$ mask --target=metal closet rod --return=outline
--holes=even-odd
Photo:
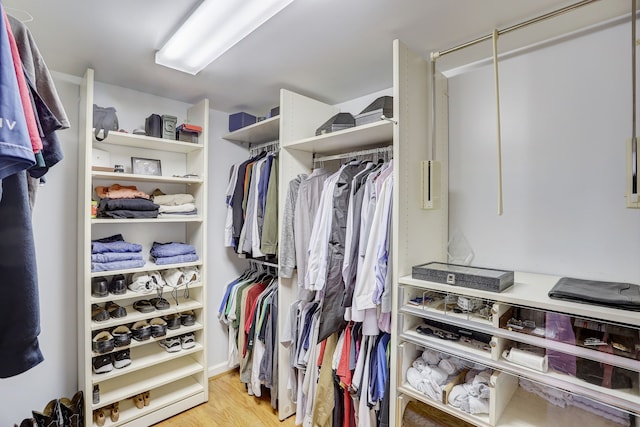
[[[390,146],[382,147],[371,149],[362,150],[345,153],[334,155],[319,157],[314,156],[313,161],[315,163],[348,158],[360,156],[363,156],[388,152],[393,152],[393,145]]]
[[[258,265],[262,265],[270,267],[278,268],[278,264],[273,263],[261,260],[255,259],[248,259],[249,263],[253,263]]]
[[[273,147],[274,151],[275,150],[279,149],[279,140],[274,140],[276,141],[271,141],[264,143],[254,145],[250,146],[249,150],[252,155],[257,152],[258,152],[263,149],[267,149]]]
[[[497,31],[498,35],[506,34],[510,32],[557,16],[595,2],[599,0],[584,0],[547,13],[531,19],[516,24]],[[486,35],[464,43],[451,48],[440,51],[431,52],[431,59],[434,60],[445,55],[494,38],[492,33]]]

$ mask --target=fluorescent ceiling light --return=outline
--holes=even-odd
[[[237,43],[290,4],[294,0],[204,0],[160,50],[156,52],[155,60],[157,64],[195,75]]]

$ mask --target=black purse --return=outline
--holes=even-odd
[[[162,119],[160,115],[156,114],[152,114],[145,119],[145,132],[147,136],[150,136],[160,138],[162,137]]]

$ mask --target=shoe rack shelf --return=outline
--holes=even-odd
[[[127,290],[127,293],[119,295],[110,294],[104,297],[99,297],[91,296],[91,302],[99,305],[103,305],[109,301],[119,301],[133,299],[141,299],[146,297],[151,298],[155,296],[156,292],[146,294],[142,293],[135,293]],[[162,287],[162,292],[165,298],[171,295],[173,288],[168,286]],[[189,292],[197,290],[202,287],[202,282],[191,284],[188,286]],[[178,289],[178,294],[182,295],[185,289],[183,286]],[[147,271],[153,268],[152,267],[137,269],[142,272]],[[154,312],[163,315],[168,312],[166,310],[159,311]],[[179,313],[182,309],[181,304],[175,307]],[[176,305],[171,296],[171,304]],[[115,273],[118,274],[130,274],[128,273]],[[187,266],[182,264],[178,266]],[[91,276],[95,278],[99,276]],[[111,271],[110,274],[114,274]],[[139,312],[135,311],[133,312],[137,313]],[[173,268],[178,268],[174,266]]]
[[[192,262],[179,264],[175,264],[159,265],[149,262],[147,262],[145,266],[138,268],[117,270],[113,270],[109,271],[109,275],[128,274],[132,274],[138,272],[143,272],[157,270],[155,271],[160,271],[175,268],[187,267],[192,266],[196,266],[200,267],[202,264],[201,260],[196,262]],[[91,272],[91,277],[97,277],[104,276],[106,272]],[[200,282],[199,284],[190,285],[190,289],[192,287],[203,286]],[[171,288],[165,286],[164,291],[170,290]],[[104,297],[105,301],[109,301],[109,297]],[[115,298],[119,296],[116,295],[110,295]],[[131,295],[129,291],[127,291],[127,295]]]
[[[408,399],[419,400],[475,425],[481,426],[544,425],[562,425],[562,419],[569,425],[578,425],[575,420],[584,420],[584,425],[595,426],[616,425],[604,417],[583,411],[571,405],[561,408],[522,388],[518,379],[523,378],[545,386],[549,393],[570,392],[595,404],[616,408],[632,421],[640,415],[640,319],[635,312],[550,299],[546,294],[560,277],[516,272],[514,285],[500,294],[420,280],[407,276],[399,278],[398,301],[398,376],[402,379],[398,389],[399,404],[403,404]],[[430,349],[490,368],[493,372],[489,414],[478,416],[466,413],[446,403],[434,401],[410,384],[405,376],[408,369],[424,349]],[[567,359],[580,366],[605,366],[625,377],[626,385],[605,386],[603,380],[594,381],[595,372],[589,372],[590,382],[578,371],[571,375],[554,369],[550,361],[547,369],[528,365],[523,361],[508,360],[502,352],[513,348],[521,349],[551,361],[552,357]],[[424,326],[447,325],[461,334],[480,333],[491,339],[488,344],[479,345],[471,340],[458,339],[446,340],[425,331]],[[548,320],[520,329],[518,321],[524,321],[527,315],[532,318],[553,319],[561,315],[572,328],[573,340],[560,341],[554,337],[561,329]],[[452,301],[459,297],[470,298],[491,309],[489,318],[451,308],[456,304],[447,305],[442,301]],[[611,332],[610,345],[622,350],[599,351],[596,346],[584,345],[586,338],[601,335],[603,331]],[[424,305],[414,303],[425,297],[430,297]],[[588,329],[581,327],[588,324]]]
[[[94,80],[94,70],[87,69],[81,87],[79,131],[80,149],[79,157],[78,260],[78,383],[85,396],[85,426],[97,426],[93,412],[103,407],[107,415],[105,425],[151,425],[208,400],[207,350],[206,339],[207,230],[206,217],[207,201],[208,133],[209,105],[206,99],[187,107],[165,107],[176,111],[148,111],[130,104],[132,99],[128,94],[119,97],[118,91],[100,92]],[[163,216],[147,219],[91,218],[91,204],[96,186],[109,186],[113,184],[134,185],[139,190],[151,195],[157,188],[165,194],[187,193],[194,196],[197,214]],[[93,104],[102,105],[110,103],[119,111],[136,112],[135,120],[143,120],[151,113],[170,114],[203,128],[197,143],[184,142],[112,130],[104,141],[96,141],[92,124]],[[93,357],[105,356],[93,352],[92,341],[95,334],[102,331],[110,332],[121,324],[130,327],[136,322],[193,310],[195,317],[195,324],[167,330],[166,336],[139,341],[132,338],[128,346],[116,348],[107,355],[128,349],[132,362],[127,366],[98,374],[93,371]],[[127,289],[124,294],[111,294],[101,297],[91,296],[92,279],[103,277],[109,282],[117,275],[124,275],[128,285],[134,273],[198,266],[201,281],[189,285],[187,295],[184,286],[178,287],[178,304],[174,299],[170,285],[162,288],[162,295],[169,303],[169,309],[141,313],[132,307],[137,300],[149,300],[160,295],[156,292],[142,294]],[[103,271],[91,271],[91,241],[121,233],[125,241],[142,245],[142,255],[146,262],[143,267]],[[153,242],[182,242],[195,246],[199,261],[159,266],[148,259]],[[92,304],[103,306],[111,300],[126,309],[126,316],[99,322],[92,320]],[[160,160],[162,175],[144,175],[131,172],[132,157]],[[195,346],[169,353],[159,344],[160,340],[194,333]],[[125,165],[125,174],[95,169],[92,161],[98,157],[108,158],[111,165]],[[148,390],[151,396],[150,404],[139,409],[132,402],[133,397]],[[115,422],[110,419],[108,407],[117,402],[120,408],[120,416]],[[99,387],[100,403],[91,404],[94,385]],[[128,121],[119,116],[120,123]]]
[[[116,348],[114,351],[127,348],[131,349],[147,345],[152,345],[154,342],[157,346],[159,342],[164,339],[182,335],[189,333],[194,333],[203,329],[205,327],[199,323],[195,323],[194,325],[188,326],[181,326],[180,328],[172,330],[167,330],[167,334],[164,336],[156,338],[152,337],[146,340],[142,341],[138,341],[132,338],[130,345]],[[106,375],[108,374],[102,374],[97,376],[99,378],[107,378]],[[99,353],[91,352],[93,357],[101,355]],[[127,369],[128,367],[123,369]]]
[[[92,331],[95,331],[114,328],[119,325],[134,323],[143,320],[149,320],[156,317],[160,317],[171,314],[192,310],[199,310],[203,308],[202,302],[190,299],[179,298],[179,305],[176,306],[174,302],[169,299],[171,306],[168,310],[157,310],[147,313],[140,313],[131,306],[123,306],[127,311],[127,316],[120,318],[112,318],[108,320],[100,322],[92,320],[90,327]],[[141,300],[145,298],[137,298]]]
[[[114,368],[111,372],[93,375],[94,384],[104,383],[112,379],[125,375],[130,375],[135,372],[141,370],[179,358],[185,357],[191,354],[202,351],[202,345],[196,344],[193,348],[187,349],[181,349],[176,352],[170,353],[161,348],[157,341],[146,340],[147,345],[140,345],[136,346],[131,349],[131,357],[132,361],[130,365],[120,369]],[[192,359],[189,358],[189,363],[194,363]],[[156,351],[159,349],[163,351],[160,352]]]

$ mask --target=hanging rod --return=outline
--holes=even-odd
[[[250,259],[246,259],[251,263],[253,263],[266,266],[277,268],[279,267],[278,264],[265,261],[251,258],[248,258]]]
[[[498,35],[506,34],[510,32],[557,16],[595,2],[599,0],[584,0],[547,13],[500,30],[498,30]],[[431,55],[431,60],[433,61],[442,56],[474,45],[485,41],[492,40],[493,36],[493,33],[488,34],[445,50],[432,52]]]
[[[253,145],[249,147],[249,150],[252,155],[255,153],[265,149],[273,148],[273,151],[279,150],[279,140],[273,140],[275,141],[271,141],[259,144]]]
[[[385,153],[386,152],[393,152],[393,146],[385,146],[387,147],[382,147],[351,152],[334,155],[319,157],[314,156],[313,160],[314,164],[316,163],[328,161],[368,155]]]

